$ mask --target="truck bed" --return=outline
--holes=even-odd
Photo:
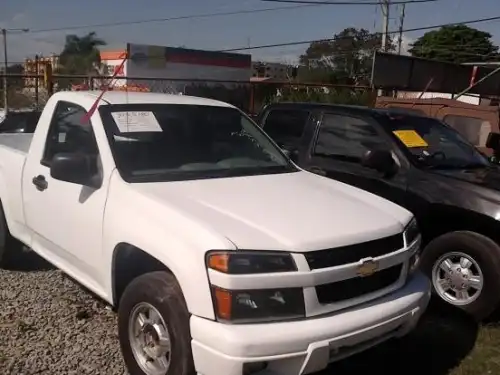
[[[28,153],[32,139],[33,139],[33,134],[17,133],[12,134],[0,134],[0,147],[8,148],[24,155]]]

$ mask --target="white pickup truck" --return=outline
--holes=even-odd
[[[87,115],[98,98],[97,92],[66,92],[54,94],[45,106],[34,134],[0,134],[0,256],[6,263],[18,240],[112,305],[118,312],[119,342],[130,375],[184,375],[196,373],[206,375],[308,374],[324,369],[328,364],[394,337],[401,337],[413,329],[430,300],[429,281],[416,270],[420,249],[420,232],[410,212],[379,197],[341,183],[301,170],[241,111],[225,103],[201,98],[160,94],[111,92],[104,94],[93,114]]]

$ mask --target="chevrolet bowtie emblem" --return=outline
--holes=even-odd
[[[378,270],[379,266],[378,262],[373,260],[364,260],[361,265],[358,266],[357,271],[357,275],[363,277],[371,276],[372,275]]]

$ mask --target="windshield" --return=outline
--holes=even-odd
[[[480,168],[489,166],[488,160],[479,152],[455,130],[436,119],[425,117],[402,115],[377,115],[378,119],[391,133],[394,138],[401,144],[404,151],[409,154],[412,162],[420,167],[438,169],[449,169]]]
[[[29,112],[11,112],[7,114],[3,121],[0,121],[0,133],[10,133],[17,132],[34,133],[37,124],[41,114],[41,112],[37,111],[31,111]]]
[[[242,176],[291,172],[298,171],[264,133],[245,115],[235,108],[211,106],[166,104],[124,104],[122,105],[106,105],[99,108],[117,167],[125,180],[131,182],[149,182]]]

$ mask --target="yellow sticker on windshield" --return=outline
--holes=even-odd
[[[427,143],[416,131],[412,130],[399,130],[397,131],[393,131],[393,132],[400,140],[405,146],[409,148],[420,147],[428,147]]]

